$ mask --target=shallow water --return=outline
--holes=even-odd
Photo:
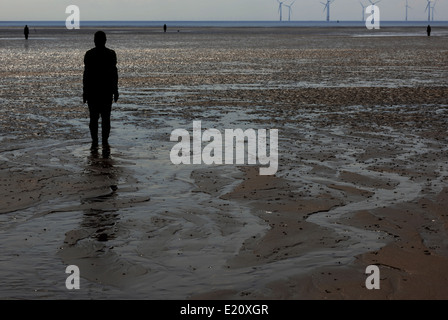
[[[445,89],[448,81],[441,66],[446,65],[446,42],[442,36],[428,44],[427,39],[409,36],[399,39],[400,51],[386,39],[345,38],[339,34],[316,37],[279,31],[257,32],[156,34],[138,30],[127,35],[110,29],[109,44],[118,53],[121,99],[114,107],[111,156],[89,152],[88,113],[81,100],[82,57],[92,45],[92,30],[82,30],[78,33],[51,29],[40,31],[27,42],[17,40],[10,30],[0,30],[0,147],[3,192],[0,213],[2,298],[142,298],[157,299],[186,298],[214,290],[261,291],[271,282],[327,265],[347,265],[358,254],[377,249],[387,243],[389,235],[343,225],[339,219],[357,211],[412,201],[425,193],[437,193],[446,182],[447,164],[433,160],[426,164],[437,172],[430,187],[425,184],[424,173],[417,180],[399,173],[383,174],[372,166],[392,167],[397,160],[418,171],[417,157],[447,152],[445,143],[415,132],[410,119],[399,126],[387,122],[388,115],[415,112],[416,117],[441,119],[439,125],[446,123],[447,103],[428,101],[428,106],[411,105],[379,106],[351,105],[350,98],[323,95],[319,106],[293,98],[304,88],[393,88],[425,86]],[[279,177],[286,179],[310,198],[326,192],[336,197],[343,196],[328,185],[335,183],[372,192],[373,197],[353,199],[327,212],[311,214],[307,220],[343,236],[346,242],[262,265],[234,269],[226,267],[229,260],[239,253],[248,238],[262,238],[269,228],[250,203],[220,199],[242,181],[243,175],[236,166],[174,166],[169,159],[171,131],[178,128],[192,129],[192,120],[202,120],[203,128],[281,128]],[[71,292],[65,289],[65,267],[70,264],[80,265],[82,290]],[[379,186],[361,186],[354,182],[341,182],[341,172],[358,174],[377,182]],[[198,187],[195,175],[210,174],[216,178],[217,188],[205,191]],[[317,174],[312,169],[323,166],[335,175]],[[379,115],[387,120],[377,126],[369,120]],[[333,109],[333,102],[347,99],[347,106]],[[398,151],[391,156],[381,152],[386,146]],[[325,154],[334,156],[325,160]]]

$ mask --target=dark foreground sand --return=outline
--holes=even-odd
[[[114,106],[111,156],[89,151],[88,114],[80,99],[83,53],[92,46],[92,29],[72,33],[58,29],[38,30],[26,44],[22,39],[6,39],[19,29],[0,29],[0,160],[0,258],[1,298],[174,299],[448,299],[448,151],[447,147],[448,85],[448,30],[434,30],[434,37],[428,38],[418,29],[382,29],[374,36],[365,29],[278,29],[231,29],[184,30],[170,33],[143,29],[107,30],[110,47],[115,49],[119,58],[121,100]],[[279,129],[279,170],[275,176],[259,176],[257,166],[172,165],[169,158],[171,131],[180,127],[192,131],[192,121],[201,119],[203,128],[252,128]],[[65,266],[74,264],[81,268],[81,290],[69,291],[65,288]],[[380,267],[381,290],[366,290],[365,268],[372,263]]]

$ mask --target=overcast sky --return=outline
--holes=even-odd
[[[130,20],[163,21],[189,21],[202,20],[206,21],[225,20],[268,21],[279,20],[278,5],[277,0],[67,0],[0,0],[0,20],[6,21],[23,20],[47,20],[64,21],[69,16],[65,12],[65,8],[72,3],[80,8],[81,20]],[[292,20],[308,21],[313,20],[325,20],[324,6],[320,2],[326,2],[326,0],[297,0],[292,7]],[[335,0],[331,7],[331,20],[361,20],[362,14],[362,8],[358,0]],[[378,4],[382,20],[404,20],[406,0],[383,0]],[[412,8],[408,12],[408,20],[427,20],[425,9],[428,0],[407,0]],[[448,20],[448,0],[437,0],[434,16],[435,20]],[[283,20],[288,20],[288,8],[283,5]],[[294,0],[281,0],[286,4],[290,4]],[[369,0],[362,0],[366,5]]]

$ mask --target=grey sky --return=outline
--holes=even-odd
[[[279,20],[278,5],[277,0],[94,0],[1,0],[0,7],[0,20],[6,21],[19,20],[55,20],[64,21],[68,15],[65,12],[65,8],[71,4],[77,5],[81,12],[81,20],[150,20],[154,21],[229,20],[245,20],[272,21]],[[325,20],[324,6],[319,2],[327,0],[297,0],[293,6],[292,20]],[[335,0],[331,7],[331,20],[361,20],[362,10],[359,0]],[[379,4],[382,20],[404,20],[405,12],[405,0],[382,0]],[[426,20],[425,6],[428,0],[408,0],[411,7],[408,12],[409,20]],[[437,0],[435,7],[435,20],[448,20],[448,0]],[[283,21],[288,19],[288,8],[283,5]],[[281,0],[286,4],[290,4],[294,0]],[[366,5],[369,0],[362,0]]]

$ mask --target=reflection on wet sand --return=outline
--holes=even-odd
[[[82,206],[85,206],[94,203],[101,203],[110,201],[117,197],[117,180],[118,182],[117,172],[114,168],[114,161],[110,157],[110,148],[102,148],[102,156],[101,158],[97,147],[93,148],[86,164],[98,173],[90,178],[95,179],[106,177],[111,183],[110,188],[110,192],[105,194],[93,197],[89,197],[81,199]],[[83,220],[81,224],[81,228],[92,229],[97,229],[92,236],[99,241],[107,241],[115,238],[116,234],[116,225],[119,218],[118,210],[105,210],[97,208],[89,208],[84,210]]]
[[[101,192],[97,192],[95,196],[82,197],[80,201],[83,213],[79,228],[67,232],[62,249],[59,254],[65,263],[77,265],[81,271],[81,276],[95,283],[122,286],[131,283],[131,278],[145,274],[147,270],[123,259],[115,252],[114,242],[123,240],[127,233],[120,230],[120,207],[126,206],[126,200],[119,199],[118,189],[118,182],[120,178],[120,169],[115,167],[115,161],[111,156],[110,149],[104,147],[101,153],[95,147],[89,154],[84,172],[87,172],[86,178],[89,185],[100,186]]]
[[[115,208],[118,187],[117,183],[119,176],[119,171],[114,168],[114,161],[110,156],[110,150],[104,149],[101,157],[97,149],[92,149],[87,162],[85,172],[89,172],[86,176],[87,181],[86,184],[93,186],[100,186],[101,190],[101,194],[93,196],[89,195],[80,199],[81,204],[80,207],[83,208],[83,216],[79,230],[74,230],[67,232],[66,244],[74,245],[82,239],[91,238],[104,242],[116,238],[116,233],[117,223],[119,219],[118,209]]]

